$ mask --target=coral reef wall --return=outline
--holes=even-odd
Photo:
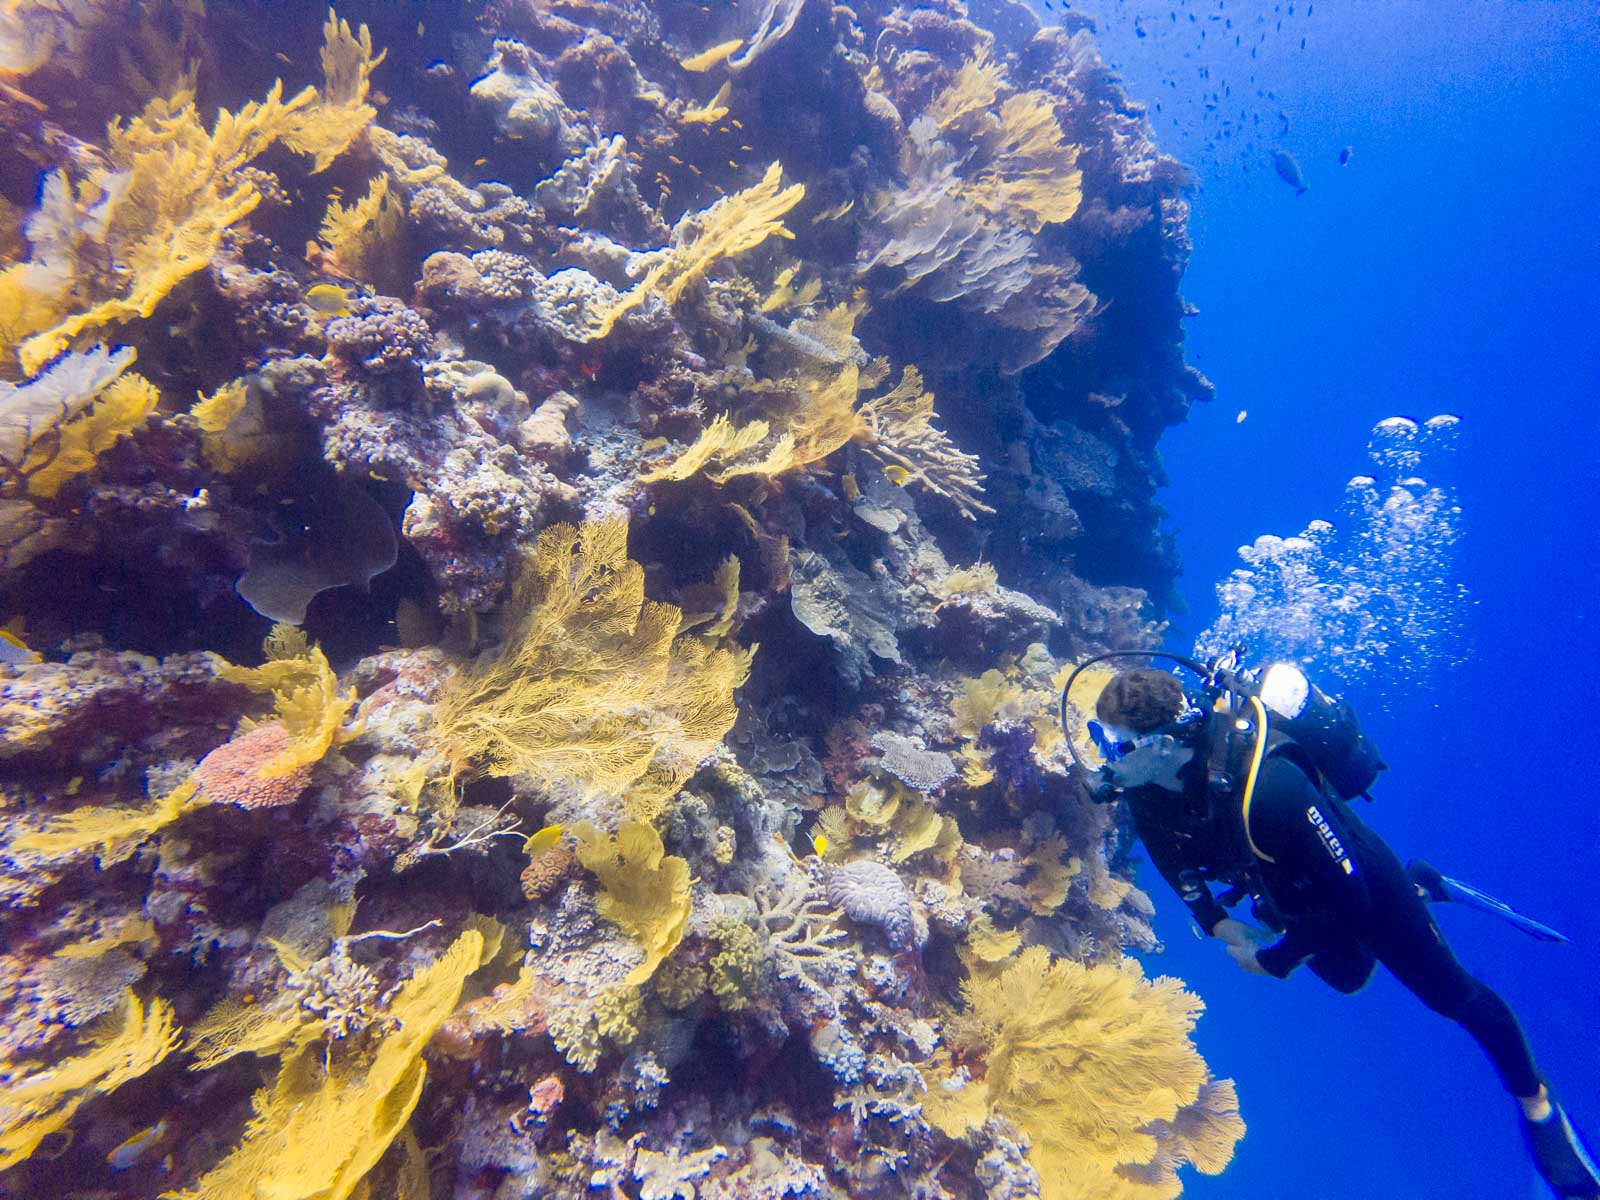
[[[1175,1197],[1181,1165],[1220,1172],[1243,1129],[1230,1081],[1212,1079],[1189,1039],[1199,1001],[1126,955],[1158,949],[1125,862],[1126,834],[1074,779],[1054,705],[1067,672],[1089,652],[1155,641],[1177,567],[1159,526],[1157,438],[1210,388],[1182,359],[1183,178],[1072,19],[1050,28],[1013,0],[835,4],[824,0],[509,0],[410,6],[57,0],[0,6],[0,923],[0,1194],[237,1197],[801,1196]]]

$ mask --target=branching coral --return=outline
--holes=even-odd
[[[324,32],[325,94],[308,87],[285,102],[280,80],[261,102],[249,103],[236,113],[220,112],[209,132],[201,121],[192,92],[185,90],[147,104],[142,114],[124,126],[115,122],[108,132],[107,164],[74,185],[63,172],[47,180],[39,210],[26,226],[33,257],[0,273],[0,328],[7,336],[0,355],[15,356],[29,375],[79,339],[117,323],[150,316],[173,287],[211,262],[225,232],[255,209],[262,193],[245,169],[277,141],[314,158],[314,172],[324,169],[360,135],[375,113],[366,102],[369,75],[378,62],[365,25],[358,36],[330,13]]]
[[[1157,1195],[1126,1177],[1118,1168],[1150,1163],[1162,1149],[1150,1123],[1174,1121],[1183,1107],[1197,1102],[1207,1081],[1206,1067],[1188,1036],[1203,1005],[1174,979],[1145,980],[1136,962],[1089,966],[1066,960],[1052,961],[1044,948],[1032,946],[994,978],[972,978],[964,984],[963,1040],[983,1053],[988,1067],[981,1083],[929,1090],[944,1103],[930,1106],[930,1119],[958,1136],[971,1126],[973,1116],[988,1110],[1011,1119],[1032,1138],[1031,1160],[1040,1171],[1046,1199],[1071,1197],[1126,1198]],[[1232,1150],[1226,1134],[1209,1140],[1205,1156],[1212,1165]]]
[[[678,608],[644,599],[644,569],[627,558],[625,516],[544,530],[529,557],[509,605],[504,645],[495,656],[464,669],[442,696],[437,711],[439,734],[460,773],[472,767],[494,776],[526,774],[626,796],[630,809],[645,816],[660,809],[731,728],[736,716],[733,693],[747,675],[753,651],[723,648],[708,640],[679,633],[681,614]]]

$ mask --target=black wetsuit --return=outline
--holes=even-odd
[[[1275,909],[1284,932],[1280,941],[1256,954],[1261,967],[1280,979],[1302,963],[1335,989],[1350,994],[1365,985],[1379,961],[1428,1007],[1459,1023],[1483,1047],[1508,1090],[1519,1098],[1537,1094],[1541,1080],[1515,1016],[1503,999],[1464,969],[1449,948],[1407,872],[1386,843],[1362,823],[1341,798],[1317,785],[1315,769],[1291,746],[1274,748],[1263,762],[1251,802],[1249,833],[1255,849],[1245,842],[1240,800],[1219,800],[1213,809],[1207,797],[1205,755],[1199,754],[1179,773],[1187,787],[1182,797],[1151,786],[1127,792],[1133,819],[1156,867],[1180,895],[1206,933],[1228,915],[1199,876],[1222,878],[1230,865],[1254,871],[1254,881]]]

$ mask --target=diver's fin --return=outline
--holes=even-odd
[[[1524,1116],[1521,1121],[1524,1139],[1541,1175],[1557,1196],[1590,1198],[1600,1193],[1600,1170],[1559,1103],[1552,1101],[1552,1113],[1543,1122],[1532,1122]]]
[[[1421,896],[1435,902],[1456,902],[1499,917],[1530,936],[1549,942],[1570,942],[1569,938],[1552,928],[1522,914],[1504,902],[1471,885],[1443,875],[1423,860],[1413,860],[1407,867],[1407,874]]]

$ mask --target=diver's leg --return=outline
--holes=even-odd
[[[1311,971],[1331,987],[1344,994],[1354,994],[1368,983],[1376,967],[1376,956],[1365,944],[1348,934],[1335,934],[1328,932],[1318,939],[1318,950],[1305,964]]]
[[[1477,1041],[1520,1106],[1524,1139],[1541,1174],[1558,1196],[1600,1200],[1600,1171],[1561,1107],[1550,1099],[1519,1024],[1508,1003],[1459,963],[1432,919],[1415,880],[1383,846],[1381,853],[1362,855],[1374,908],[1362,935],[1384,965],[1429,1008],[1456,1021]]]
[[[1461,966],[1433,920],[1427,905],[1398,861],[1384,846],[1379,853],[1364,852],[1362,864],[1373,899],[1372,914],[1360,934],[1382,963],[1429,1008],[1457,1022],[1478,1042],[1493,1064],[1506,1089],[1520,1100],[1538,1096],[1542,1081],[1514,1013],[1501,997]]]

